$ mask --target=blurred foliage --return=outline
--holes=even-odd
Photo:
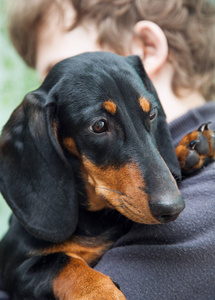
[[[5,9],[6,0],[0,0],[0,131],[4,125],[13,111],[23,99],[25,94],[30,91],[36,89],[39,85],[39,80],[37,76],[35,71],[27,67],[20,57],[19,57],[9,40],[8,35],[6,28],[7,19],[6,8]],[[10,210],[0,194],[0,239],[7,229],[8,223],[8,219],[10,214]]]

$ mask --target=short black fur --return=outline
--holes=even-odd
[[[52,281],[68,263],[69,259],[65,253],[57,253],[46,255],[39,255],[40,251],[70,239],[73,235],[87,237],[98,237],[98,240],[115,241],[130,228],[132,222],[115,210],[110,208],[89,212],[87,195],[78,156],[72,154],[65,146],[63,141],[70,136],[75,142],[78,153],[88,159],[96,166],[106,169],[110,166],[117,168],[133,160],[146,168],[142,171],[148,185],[146,191],[150,194],[160,179],[160,175],[151,175],[150,165],[155,173],[157,160],[161,166],[161,171],[163,162],[159,155],[158,149],[175,177],[180,178],[180,170],[171,140],[164,114],[156,93],[138,57],[133,56],[124,58],[114,54],[97,52],[84,54],[62,61],[53,68],[39,89],[27,95],[20,106],[15,110],[3,131],[0,142],[0,190],[15,215],[12,218],[9,231],[1,243],[0,250],[0,258],[3,281],[5,287],[10,294],[13,300],[22,299],[55,299],[52,289]],[[112,134],[96,136],[88,132],[92,121],[102,117],[107,120]],[[143,95],[151,103],[151,107],[158,107],[158,116],[153,126],[149,121],[148,112],[143,112],[137,99]],[[115,114],[108,114],[100,104],[110,99],[114,100],[117,108]],[[155,153],[155,159],[151,159],[153,154],[146,147],[142,149],[144,143],[150,146]],[[168,178],[168,172],[165,166],[164,177]],[[165,183],[171,190],[175,188]]]

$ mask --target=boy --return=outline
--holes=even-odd
[[[12,41],[18,52],[29,66],[34,67],[43,79],[55,63],[65,58],[87,51],[111,51],[123,55],[135,54],[140,56],[149,75],[159,95],[167,116],[175,145],[187,133],[195,129],[204,122],[212,121],[211,128],[215,129],[215,102],[205,102],[213,99],[215,91],[215,63],[214,58],[215,42],[213,38],[215,31],[215,7],[212,1],[152,0],[116,0],[106,1],[70,0],[58,1],[44,0],[28,1],[14,1],[11,11],[9,27]],[[213,299],[215,291],[215,219],[214,215],[215,203],[215,164],[213,163],[197,174],[182,181],[179,186],[187,207],[178,220],[164,226],[134,225],[131,231],[120,239],[112,250],[108,251],[96,267],[96,269],[110,276],[118,282],[127,299]]]
[[[112,51],[122,55],[137,54],[142,58],[146,70],[156,87],[167,115],[168,120],[172,120],[192,108],[202,105],[205,100],[212,100],[214,91],[214,70],[215,66],[214,55],[215,42],[212,38],[214,33],[214,6],[201,0],[197,1],[139,1],[124,0],[106,1],[74,1],[69,0],[57,1],[48,0],[28,2],[20,0],[12,2],[9,29],[14,46],[28,65],[35,68],[43,79],[53,65],[64,58],[88,51]]]

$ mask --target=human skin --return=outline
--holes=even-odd
[[[135,24],[133,32],[134,32],[131,50],[126,52],[126,55],[139,55],[149,76],[153,83],[157,91],[167,117],[167,121],[169,122],[184,114],[189,110],[200,106],[205,103],[204,97],[197,91],[193,90],[191,91],[181,90],[182,96],[178,97],[173,91],[171,85],[173,73],[173,68],[168,59],[168,44],[164,33],[159,26],[152,22],[144,20]],[[102,47],[97,42],[98,33],[95,24],[92,22],[82,23],[72,30],[66,30],[75,18],[75,11],[72,6],[64,2],[64,14],[62,18],[56,6],[52,5],[47,13],[45,21],[39,32],[36,55],[36,69],[41,79],[44,79],[51,67],[58,62],[64,59],[84,52],[93,51],[107,51],[114,52],[114,50],[106,46]]]

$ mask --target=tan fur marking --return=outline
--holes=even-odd
[[[127,217],[135,222],[149,224],[154,224],[159,222],[152,216],[148,203],[148,197],[145,191],[145,183],[138,168],[134,163],[130,163],[118,168],[111,167],[101,168],[95,165],[85,157],[83,160],[85,178],[88,178],[87,185],[91,184],[91,194],[88,195],[89,199],[90,210],[96,211],[106,207],[114,208]]]
[[[93,262],[98,259],[112,246],[113,242],[109,241],[107,241],[103,242],[97,238],[90,237],[92,238],[83,237],[81,238],[77,237],[73,237],[70,241],[67,241],[61,244],[58,244],[43,251],[42,250],[42,255],[47,255],[53,253],[63,252],[65,253],[69,256],[81,259],[90,265]]]
[[[95,181],[83,164],[82,166],[82,174],[85,184],[85,188],[87,193],[88,203],[90,206],[90,210],[95,211],[102,210],[100,209],[108,208],[112,207],[106,200],[102,195],[96,193],[95,186],[96,182]]]
[[[53,281],[53,288],[54,294],[57,299],[72,300],[97,299],[98,295],[102,295],[100,299],[114,299],[125,300],[123,295],[115,286],[109,277],[99,272],[92,269],[87,265],[99,258],[112,246],[112,242],[103,242],[102,240],[98,241],[98,238],[77,237],[73,237],[71,241],[68,241],[58,245],[56,245],[44,251],[43,254],[47,254],[59,252],[64,252],[70,257],[70,261]]]
[[[192,132],[189,134],[188,134],[185,136],[183,138],[180,142],[180,145],[185,145],[187,146],[191,141],[196,140],[199,138],[200,133],[198,131],[194,131]]]
[[[58,136],[58,126],[56,122],[57,121],[53,121],[52,125],[53,127],[54,135],[57,142],[61,150],[62,150],[62,146],[59,141]]]
[[[185,161],[189,151],[186,146],[182,145],[178,145],[175,150],[176,154],[177,157],[181,168],[184,169],[185,165]]]
[[[83,261],[75,257],[71,257],[70,261],[53,282],[53,289],[56,299],[63,300],[82,300],[105,299],[109,299],[126,300],[121,291],[117,288],[109,277],[97,271],[92,269]]]
[[[187,157],[189,150],[188,146],[191,141],[199,139],[198,138],[200,133],[198,132],[200,131],[194,131],[184,136],[178,145],[175,150],[179,163],[181,168],[185,170],[187,169],[185,166],[186,157]],[[193,167],[194,168],[199,168],[199,167],[202,163],[201,157],[200,156],[200,160],[198,164]]]
[[[191,133],[184,136],[178,145],[175,149],[176,155],[177,157],[181,168],[185,170],[188,169],[185,166],[186,157],[187,157],[189,150],[188,146],[191,141],[198,139],[199,135],[199,133],[200,132],[196,131],[191,132]],[[196,165],[194,168],[197,167]]]
[[[139,100],[140,106],[142,107],[143,111],[148,113],[150,110],[150,106],[151,108],[150,103],[146,98],[140,97]]]
[[[64,146],[73,154],[74,154],[74,155],[79,157],[80,155],[77,149],[76,144],[74,140],[75,139],[68,137],[70,138],[65,138],[63,141]]]
[[[105,110],[113,115],[116,113],[116,108],[117,110],[116,104],[112,101],[109,100],[105,102],[102,104],[102,106]]]
[[[53,125],[54,134],[57,141],[58,139],[58,130],[56,121],[53,121],[52,125]]]

